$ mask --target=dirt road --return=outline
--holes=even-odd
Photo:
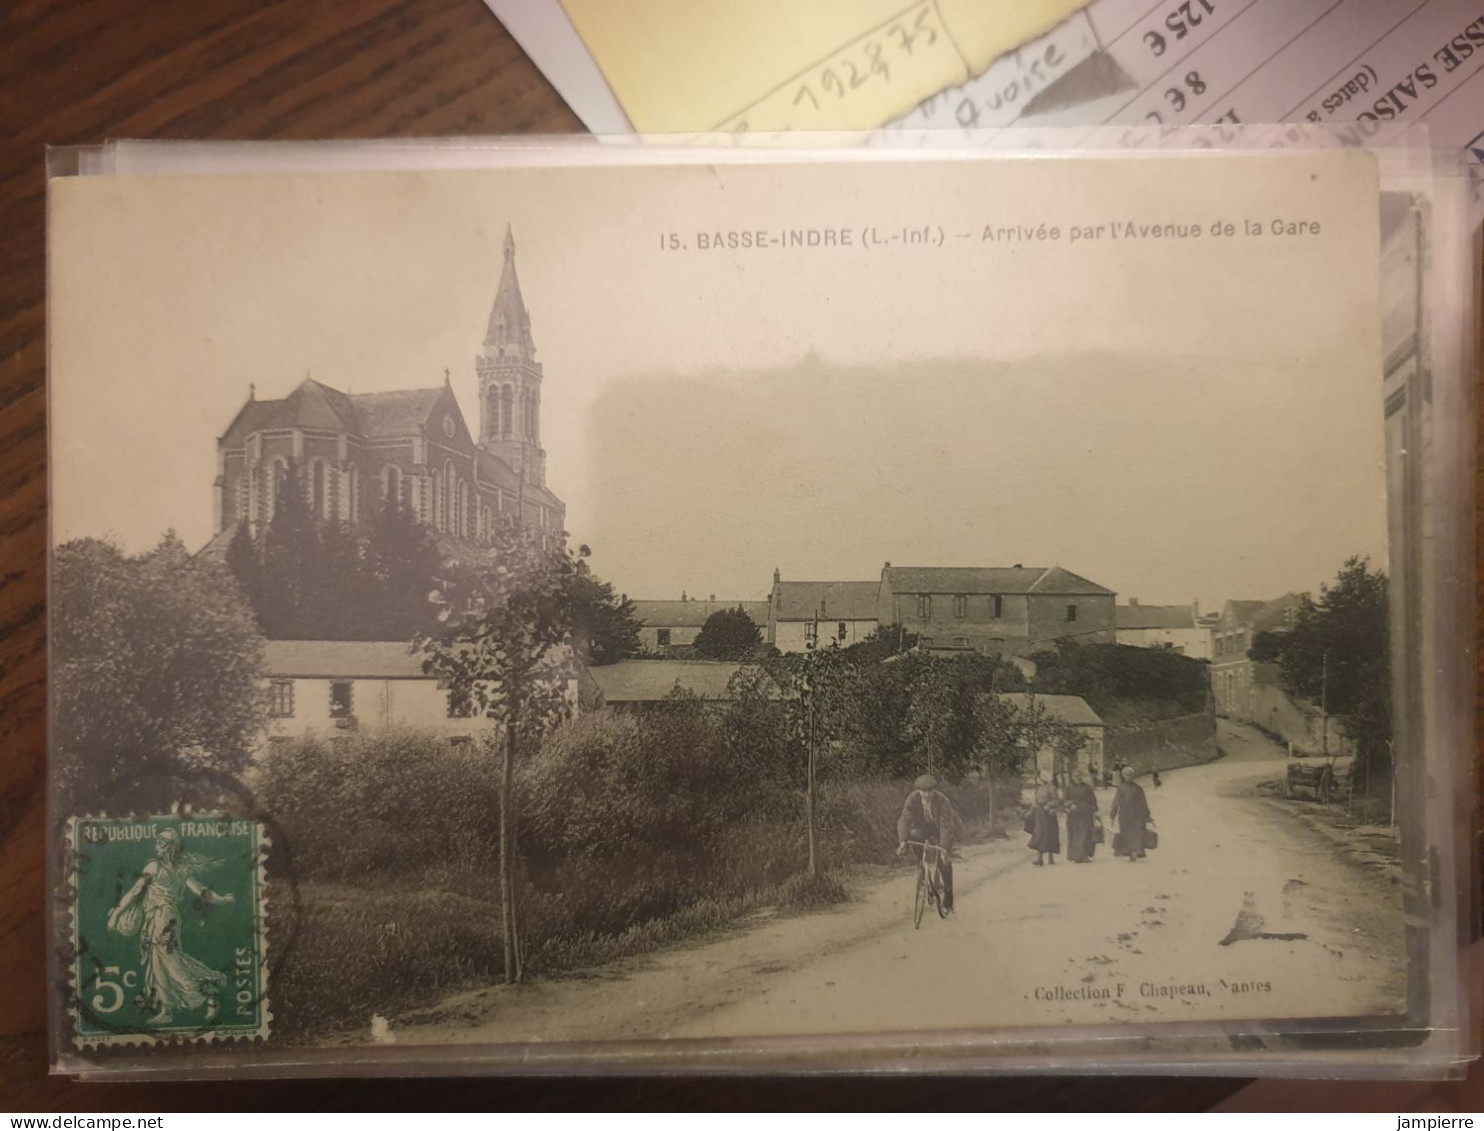
[[[591,978],[473,991],[391,1024],[398,1041],[542,1041],[611,1038],[714,1037],[1124,1021],[1360,1014],[1400,1009],[1405,992],[1399,891],[1393,881],[1358,867],[1253,786],[1280,773],[1282,752],[1255,731],[1223,723],[1221,742],[1230,755],[1213,764],[1165,773],[1161,789],[1147,787],[1162,846],[1137,864],[1100,852],[1091,863],[1033,867],[1023,837],[966,847],[956,868],[958,911],[948,920],[911,925],[912,872],[882,870],[859,878],[855,900],[834,911],[790,917],[758,916],[725,937],[604,969]],[[1223,946],[1243,910],[1243,937]],[[1113,794],[1098,792],[1104,813]]]

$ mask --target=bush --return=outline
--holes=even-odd
[[[455,745],[428,732],[403,728],[331,739],[312,737],[273,743],[262,763],[260,793],[263,806],[277,821],[276,853],[286,854],[294,873],[302,878],[345,879],[410,875],[430,867],[490,867],[497,847],[498,762],[484,742]]]
[[[1061,641],[1054,652],[1038,652],[1032,658],[1037,665],[1036,691],[1082,696],[1101,716],[1130,705],[1126,701],[1138,701],[1144,719],[1196,714],[1205,710],[1208,690],[1208,663],[1165,649],[1112,644],[1082,644],[1072,641]]]

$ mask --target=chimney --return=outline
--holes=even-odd
[[[1138,597],[1132,597],[1132,596],[1128,598],[1128,605],[1131,607],[1137,607],[1139,603]]]
[[[708,598],[708,602],[714,604],[716,600],[716,595],[713,593],[711,593]]]
[[[1192,605],[1193,619],[1198,619],[1200,616],[1200,606],[1198,598],[1192,597]]]
[[[680,600],[684,602],[688,601],[687,591],[683,590]]]

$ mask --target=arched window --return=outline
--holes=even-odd
[[[395,464],[387,464],[383,470],[382,491],[383,500],[397,503],[401,502],[401,475],[400,470]]]
[[[322,460],[316,459],[311,463],[311,489],[310,502],[312,511],[316,518],[329,518],[327,472],[326,465]]]
[[[271,462],[269,479],[265,486],[265,505],[264,509],[265,521],[271,522],[274,516],[279,492],[283,489],[288,477],[288,466],[286,460],[281,457],[277,457]]]
[[[501,388],[501,406],[500,429],[499,434],[501,438],[508,439],[512,436],[513,428],[513,417],[514,395],[512,386],[506,385]]]
[[[502,428],[501,419],[501,394],[499,386],[490,386],[487,391],[487,406],[488,436],[495,437],[501,435]]]
[[[432,504],[433,524],[439,531],[443,530],[443,515],[441,477],[434,475],[431,482],[432,492]]]
[[[346,498],[344,502],[345,520],[353,524],[357,523],[359,519],[360,497],[359,468],[352,462],[349,467],[344,477]]]
[[[444,525],[443,529],[450,533],[458,533],[457,512],[457,486],[456,473],[451,460],[446,460],[444,471],[444,501],[445,513],[443,519]]]
[[[460,480],[458,486],[458,535],[465,538],[470,537],[469,522],[470,517],[468,487],[465,481]]]
[[[260,468],[255,466],[250,469],[248,480],[249,486],[248,490],[247,515],[250,521],[255,523],[259,520],[261,501]]]

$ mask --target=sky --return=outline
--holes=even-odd
[[[1385,562],[1374,173],[1365,154],[1259,158],[957,161],[408,173],[78,179],[54,184],[51,206],[52,538],[106,535],[137,552],[171,526],[193,547],[212,537],[216,441],[246,397],[281,398],[307,376],[352,393],[441,384],[447,367],[471,429],[478,429],[474,364],[498,280],[507,223],[545,376],[542,421],[550,487],[566,500],[572,539],[593,546],[595,570],[633,597],[764,597],[775,567],[792,579],[875,579],[886,560],[903,565],[1060,565],[1145,604],[1257,599],[1318,586],[1355,552]],[[1237,224],[1252,213],[1318,221],[1319,236],[1111,240],[1113,223]],[[850,232],[851,246],[701,250],[702,233]],[[1058,240],[983,239],[1006,226],[1059,228]],[[861,246],[867,228],[880,236],[925,231],[926,242]],[[1070,241],[1073,225],[1103,236]]]

